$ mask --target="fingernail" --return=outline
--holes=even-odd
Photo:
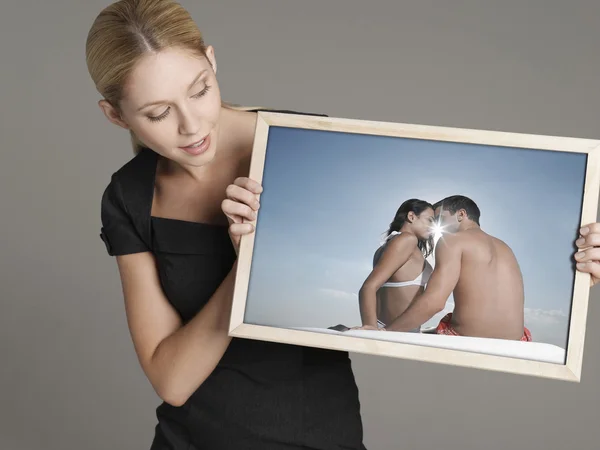
[[[584,257],[585,256],[585,252],[579,252],[575,254],[575,258],[578,259],[580,259]]]
[[[576,265],[577,269],[580,269],[581,270],[585,268],[585,263],[577,263]]]
[[[585,236],[589,231],[589,228],[588,227],[584,227],[580,229],[580,234]]]
[[[578,245],[578,246],[583,244],[585,241],[585,239],[583,238],[581,238],[576,241],[576,245]]]

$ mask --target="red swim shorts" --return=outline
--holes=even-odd
[[[436,329],[436,334],[445,335],[452,335],[459,336],[459,334],[452,328],[451,323],[452,313],[449,313],[443,317],[440,321]],[[532,337],[530,331],[525,326],[523,335],[519,341],[523,341],[532,342]]]

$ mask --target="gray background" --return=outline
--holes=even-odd
[[[1,152],[0,173],[1,224],[0,321],[0,448],[4,450],[149,449],[155,423],[154,408],[159,403],[138,365],[128,334],[116,264],[98,237],[100,196],[112,172],[132,156],[127,134],[105,120],[95,102],[99,99],[85,68],[85,36],[96,14],[110,2],[97,0],[4,0],[0,9],[0,125]],[[600,56],[599,1],[471,1],[325,0],[279,1],[183,1],[217,51],[218,73],[224,98],[235,103],[320,112],[342,117],[599,138],[598,123]],[[366,443],[370,450],[591,449],[600,441],[599,337],[600,289],[591,297],[582,384],[575,384],[478,370],[352,354],[363,405]],[[561,205],[556,204],[556,216],[559,221]],[[536,205],[523,205],[525,214]]]

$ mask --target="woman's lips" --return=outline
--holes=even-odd
[[[210,132],[207,136],[199,141],[186,147],[178,147],[187,153],[194,156],[200,155],[206,151],[210,145]]]

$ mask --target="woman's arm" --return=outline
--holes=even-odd
[[[400,268],[407,262],[418,243],[417,237],[411,234],[404,233],[392,240],[384,251],[382,256],[373,270],[364,282],[359,292],[359,302],[361,318],[363,326],[377,329],[377,309],[376,294],[379,288]]]
[[[153,255],[149,251],[117,257],[124,295],[129,328],[140,364],[158,395],[165,401],[175,406],[181,406],[212,372],[222,357],[231,340],[228,333],[237,261],[207,303],[193,319],[183,326],[176,311],[170,304],[161,287]],[[229,233],[237,253],[241,236],[255,231],[253,223],[259,208],[258,195],[262,190],[261,185],[247,178],[238,178],[227,189],[222,208],[230,222]]]
[[[178,314],[168,301],[161,288],[154,258],[151,253],[146,252],[117,257],[122,283],[129,329],[140,364],[156,392],[163,400],[175,406],[181,406],[213,371],[232,339],[228,336],[229,317],[233,292],[233,286],[236,264],[207,303],[195,317],[183,326]]]

